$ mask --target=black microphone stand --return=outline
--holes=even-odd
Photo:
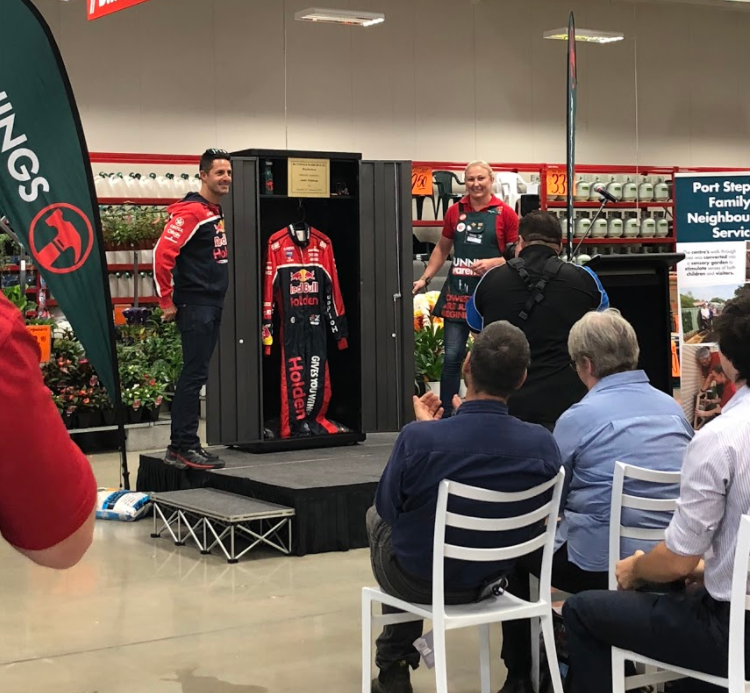
[[[599,217],[610,200],[604,196],[600,196],[600,200],[601,204],[594,217],[591,222],[591,225],[585,235],[581,239],[573,251],[572,255],[569,259],[569,262],[574,262],[575,258],[583,244],[589,236],[593,228],[594,224]]]

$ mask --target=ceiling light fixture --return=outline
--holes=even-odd
[[[624,40],[624,34],[617,32],[610,32],[577,28],[576,27],[575,36],[577,42],[605,44]],[[557,29],[544,32],[543,36],[545,39],[558,40],[568,40],[568,27]]]
[[[339,9],[309,8],[304,10],[296,12],[294,17],[298,21],[305,21],[367,27],[385,22],[385,14],[371,12]]]

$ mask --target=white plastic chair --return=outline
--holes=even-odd
[[[746,612],[750,607],[750,599],[747,594],[748,566],[750,555],[750,516],[744,514],[740,521],[735,557],[730,605],[729,642],[728,653],[728,677],[721,677],[669,664],[629,651],[612,647],[613,683],[613,693],[620,693],[647,685],[651,685],[688,677],[693,678],[728,689],[729,693],[747,693],[750,683],[745,678],[745,622]],[[624,663],[628,660],[655,668],[656,672],[624,677]]]
[[[617,590],[617,582],[615,569],[621,555],[621,538],[627,538],[645,541],[660,541],[664,539],[666,529],[649,529],[622,525],[622,508],[675,513],[679,490],[672,499],[658,499],[624,494],[624,483],[626,478],[634,479],[654,484],[679,486],[681,476],[681,472],[670,472],[656,471],[616,461],[613,478],[610,515],[608,584],[609,590]]]
[[[489,625],[500,621],[523,619],[540,619],[555,693],[563,693],[555,649],[551,607],[551,574],[554,540],[564,476],[562,468],[555,478],[534,488],[520,492],[496,492],[445,480],[441,482],[438,495],[434,536],[433,587],[432,605],[413,604],[389,595],[377,588],[362,588],[362,693],[369,693],[372,675],[372,627],[423,619],[433,621],[435,666],[437,693],[447,693],[446,631],[473,626],[480,627],[480,669],[482,693],[490,693],[490,650]],[[543,553],[539,599],[533,602],[520,599],[508,593],[479,602],[456,606],[444,606],[444,562],[446,558],[475,562],[507,561],[529,554],[542,547]],[[554,488],[552,499],[534,511],[520,516],[498,519],[479,518],[447,512],[449,495],[487,503],[512,503],[532,499],[550,490]],[[445,544],[445,533],[448,526],[473,531],[505,532],[529,526],[546,521],[536,537],[520,544],[498,548],[479,549]],[[379,602],[399,609],[407,613],[372,616],[372,602]]]

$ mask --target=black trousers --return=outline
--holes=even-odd
[[[401,569],[394,556],[391,538],[391,527],[378,514],[374,506],[368,510],[366,518],[373,574],[382,590],[390,595],[413,603],[428,604],[432,603],[432,583],[410,576]],[[385,626],[383,632],[376,640],[376,664],[381,669],[386,669],[397,662],[406,661],[414,670],[419,666],[420,656],[412,643],[422,635],[423,622],[419,620],[411,622]],[[445,602],[449,605],[464,604],[476,601],[482,589],[451,591],[446,587],[445,594]],[[402,613],[397,609],[383,604],[383,614]]]
[[[531,624],[529,619],[502,622],[503,641],[501,655],[507,668],[509,677],[529,677],[531,672]],[[552,584],[557,589],[573,594],[586,590],[607,589],[608,583],[608,572],[595,572],[585,571],[569,561],[566,543],[554,553],[552,571]],[[541,571],[542,551],[539,551],[519,559],[508,577],[508,592],[522,599],[530,599],[529,576],[533,575],[539,577]]]
[[[208,381],[209,364],[219,336],[222,312],[220,307],[189,304],[180,304],[176,318],[177,325],[180,332],[183,352],[183,367],[177,383],[171,414],[171,444],[173,448],[186,451],[200,446],[198,431],[200,412],[200,390]]]
[[[594,591],[576,595],[565,602],[563,613],[569,648],[572,693],[606,693],[612,690],[611,646],[616,646],[668,663],[720,676],[726,676],[728,667],[728,641],[729,603],[715,601],[704,588],[690,592],[659,594],[619,591]],[[688,690],[719,690],[712,686],[692,680]],[[750,646],[750,629],[746,626],[746,662]],[[687,690],[686,681],[680,681],[680,690]],[[746,679],[750,673],[746,665]]]

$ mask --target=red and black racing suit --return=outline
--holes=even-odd
[[[281,386],[281,437],[335,433],[340,429],[326,418],[331,392],[327,356],[327,324],[340,349],[347,348],[348,331],[333,252],[329,238],[314,228],[309,228],[309,239],[300,243],[292,226],[274,233],[268,241],[263,300],[263,341],[265,355],[270,354],[273,341],[272,330],[274,305],[279,307],[280,314],[282,355]]]

